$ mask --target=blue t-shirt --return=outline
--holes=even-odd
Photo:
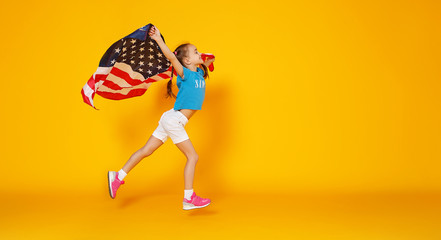
[[[177,84],[179,91],[177,95],[176,100],[174,107],[174,110],[186,109],[201,110],[202,104],[204,100],[205,94],[205,80],[203,76],[205,72],[201,68],[197,67],[197,72],[192,71],[189,69],[183,66],[183,80],[178,73],[177,80]]]

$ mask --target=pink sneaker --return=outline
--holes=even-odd
[[[116,195],[116,193],[121,184],[122,184],[126,183],[124,181],[120,181],[118,177],[118,172],[113,171],[109,171],[108,174],[109,192],[112,199],[114,199]]]
[[[211,200],[207,198],[202,198],[196,195],[194,191],[191,197],[191,200],[187,200],[185,197],[183,200],[183,208],[184,210],[188,210],[198,208],[202,208],[208,206],[211,202]]]

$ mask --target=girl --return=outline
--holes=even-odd
[[[119,172],[109,171],[108,174],[109,190],[111,198],[115,198],[117,190],[124,181],[125,176],[144,158],[150,155],[157,149],[170,137],[175,145],[183,152],[187,159],[187,161],[184,171],[185,188],[184,190],[183,209],[186,210],[205,207],[211,203],[211,199],[198,197],[193,190],[193,183],[195,167],[198,160],[198,156],[184,128],[188,121],[197,111],[201,109],[205,94],[205,80],[208,76],[207,68],[214,60],[214,58],[204,62],[195,46],[189,43],[181,45],[172,53],[163,40],[158,29],[153,25],[149,31],[150,37],[157,42],[162,51],[178,74],[177,79],[177,84],[179,91],[176,97],[172,92],[172,80],[170,79],[167,85],[168,95],[173,96],[176,100],[173,108],[163,113],[159,121],[159,125],[142,148],[135,152]],[[199,65],[204,69],[198,68]]]

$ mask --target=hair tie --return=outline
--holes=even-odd
[[[174,54],[177,55],[177,51],[174,51]]]

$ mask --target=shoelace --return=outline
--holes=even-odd
[[[199,203],[203,201],[204,199],[199,196],[196,195],[194,201],[195,202],[199,202]]]

